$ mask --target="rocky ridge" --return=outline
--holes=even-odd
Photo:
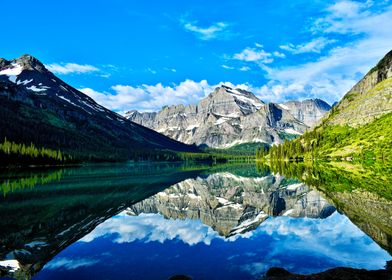
[[[129,207],[127,212],[131,215],[138,215],[142,213],[159,213],[170,219],[199,219],[205,224],[210,226],[221,235],[227,237],[247,232],[254,229],[270,216],[281,216],[323,218],[327,217],[335,211],[334,207],[330,204],[316,191],[310,189],[302,183],[293,183],[289,184],[280,176],[271,175],[259,178],[252,178],[237,176],[227,172],[211,174],[206,178],[188,179],[169,188],[143,201]]]
[[[331,125],[347,125],[355,127],[364,125],[373,121],[382,115],[392,112],[392,50],[385,57],[360,80],[342,99],[326,117],[325,123]]]
[[[196,104],[186,106],[182,105],[164,106],[160,112],[147,112],[143,113],[133,110],[126,113],[125,118],[161,133],[171,138],[188,144],[205,145],[216,148],[224,148],[243,143],[258,142],[273,144],[282,143],[286,137],[301,135],[308,128],[314,125],[331,107],[322,100],[307,100],[300,102],[289,102],[281,104],[271,103],[267,104],[258,99],[253,93],[242,89],[236,89],[222,85]]]

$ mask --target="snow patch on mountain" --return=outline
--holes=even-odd
[[[4,268],[8,269],[8,271],[12,273],[15,272],[20,269],[20,265],[18,261],[16,260],[3,260],[5,261],[0,261],[0,267],[4,267]]]
[[[237,90],[233,90],[233,89],[228,92],[231,92],[234,97],[239,100],[245,103],[248,103],[252,105],[258,109],[260,109],[262,106],[264,104],[259,101],[248,97],[243,94]]]
[[[22,85],[20,84],[26,85],[32,82],[34,80],[32,79],[29,80],[17,81],[17,85]]]
[[[10,68],[4,69],[0,71],[0,75],[4,75],[8,76],[8,78],[11,82],[16,83],[16,78],[17,80],[18,75],[20,75],[23,70],[23,68],[20,64],[14,63],[11,64],[12,67]]]
[[[278,104],[280,107],[286,110],[289,110],[289,107],[284,104]]]
[[[40,92],[45,91],[51,87],[41,86],[43,87],[38,87],[34,85],[33,85],[29,87],[25,87],[29,90],[36,92]]]
[[[291,128],[288,128],[284,130],[286,133],[291,134],[301,135],[303,134]]]

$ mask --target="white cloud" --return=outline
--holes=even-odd
[[[299,54],[312,52],[317,53],[319,53],[329,44],[336,42],[335,40],[328,39],[324,37],[320,37],[314,39],[309,42],[303,44],[295,45],[291,44],[285,45],[280,46],[281,49],[288,51],[294,54]]]
[[[250,70],[251,68],[247,66],[243,66],[238,70],[245,72]]]
[[[90,242],[99,237],[114,235],[113,243],[129,243],[138,240],[142,240],[146,243],[156,241],[162,243],[168,240],[180,240],[186,244],[191,245],[202,243],[209,245],[214,238],[221,238],[218,234],[208,226],[205,225],[200,221],[188,219],[165,219],[161,214],[141,214],[138,216],[128,216],[125,211],[117,216],[108,220],[101,224],[93,231],[89,234],[81,239],[79,242]]]
[[[222,68],[227,69],[236,69],[234,67],[223,64],[222,66],[221,64]]]
[[[107,108],[121,113],[126,111],[135,109],[141,111],[155,111],[159,110],[166,105],[172,105],[185,104],[183,105],[195,104],[212,92],[217,87],[224,84],[233,88],[238,88],[258,92],[258,89],[248,84],[233,84],[229,82],[221,82],[217,84],[209,84],[205,79],[198,82],[189,79],[177,84],[170,86],[164,86],[163,84],[159,83],[155,85],[149,85],[145,84],[137,86],[123,85],[116,85],[111,87],[112,92],[100,92],[90,88],[81,88],[79,90],[95,100],[99,104]],[[248,68],[241,68],[240,71],[248,71]]]
[[[74,259],[63,257],[59,257],[61,258],[56,258],[45,265],[44,269],[55,270],[59,268],[63,268],[68,270],[72,270],[81,267],[91,266],[96,264],[100,261],[99,260],[86,258],[80,258]]]
[[[254,62],[269,63],[273,62],[272,55],[262,49],[258,48],[252,48],[248,47],[241,51],[240,53],[234,54],[233,59],[239,60],[247,62]]]
[[[284,58],[287,56],[283,53],[276,51],[274,51],[273,54],[275,57]]]
[[[263,48],[263,45],[259,43],[255,43],[255,46],[259,48]]]
[[[90,88],[83,88],[79,90],[88,95],[101,105],[115,111],[124,111],[133,109],[137,109],[141,111],[155,111],[166,105],[185,104],[190,104],[197,103],[202,98],[209,94],[214,88],[214,86],[207,84],[209,83],[205,80],[198,82],[191,80],[186,80],[178,84],[174,84],[173,86],[165,86],[160,83],[153,85],[149,85],[145,84],[138,86],[120,85],[116,85],[111,88],[115,93],[102,92],[98,92]]]
[[[150,72],[150,73],[155,75],[156,73],[157,75],[157,71],[151,68],[147,68],[146,71]]]
[[[304,94],[305,90],[304,84],[298,83],[292,83],[285,85],[275,81],[271,81],[266,84],[260,87],[252,87],[252,92],[256,94],[259,98],[265,102],[280,102],[285,101],[289,99],[294,99],[299,100],[308,98],[312,98],[314,96]]]
[[[186,30],[193,33],[199,38],[202,40],[209,40],[221,38],[227,38],[227,36],[232,35],[234,35],[228,31],[229,24],[224,22],[218,22],[211,25],[207,27],[202,27],[197,25],[197,22],[185,22],[183,19],[181,22]]]
[[[261,96],[269,96],[271,101],[281,101],[289,99],[309,97],[319,97],[330,103],[338,100],[392,48],[392,7],[390,6],[378,12],[373,12],[367,8],[372,3],[363,4],[352,1],[340,1],[326,9],[326,16],[316,20],[309,29],[315,34],[321,34],[325,37],[331,35],[345,35],[350,42],[333,48],[327,53],[314,61],[293,66],[279,67],[261,67],[267,72],[267,76],[271,81],[259,90]],[[292,92],[292,86],[297,90]],[[302,86],[303,91],[299,90]]]
[[[244,72],[251,70],[251,68],[247,66],[244,66],[237,68],[233,66],[229,66],[224,64],[220,66],[222,66],[222,68],[230,70],[238,70]]]
[[[346,34],[365,34],[372,37],[375,36],[386,35],[390,33],[391,25],[390,26],[391,18],[391,6],[388,7],[380,12],[374,12],[369,8],[372,6],[372,2],[363,3],[355,1],[340,1],[327,8],[327,14],[325,17],[317,19],[310,29],[313,33],[320,33],[327,34],[331,33]]]
[[[55,63],[47,65],[46,64],[46,68],[50,71],[56,74],[65,74],[63,75],[74,73],[78,74],[92,72],[98,71],[100,70],[96,67],[91,65],[85,64],[83,65],[74,63],[70,63],[62,64]]]
[[[362,10],[370,7],[374,4],[373,1],[360,2],[356,1],[346,0],[342,0],[344,1],[339,1],[329,7],[327,10],[331,12],[331,16],[338,18],[338,17],[343,18],[353,18],[357,17],[358,14],[362,12]]]

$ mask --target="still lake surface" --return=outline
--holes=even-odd
[[[362,166],[337,165],[312,169],[299,165],[270,168],[262,166],[246,165],[201,166],[178,164],[141,164],[102,165],[50,170],[32,170],[2,173],[0,179],[0,263],[2,276],[23,279],[166,279],[176,275],[187,275],[195,279],[258,279],[271,267],[281,267],[295,273],[309,274],[340,266],[370,269],[382,269],[391,258],[392,246],[392,210],[390,177],[378,175],[383,169],[374,167],[361,171]]]

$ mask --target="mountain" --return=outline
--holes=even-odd
[[[324,121],[327,125],[347,125],[357,127],[370,123],[385,114],[392,112],[392,49],[388,54],[359,81],[342,99]]]
[[[277,151],[277,149],[271,149],[271,157],[301,158],[306,157],[312,158],[323,157],[335,158],[390,159],[392,151],[392,50],[385,57],[362,78],[322,120],[313,130],[309,131],[292,143],[288,143]]]
[[[280,143],[287,138],[292,138],[302,134],[310,126],[317,122],[329,108],[328,104],[320,100],[309,100],[301,102],[289,102],[282,104],[270,103],[266,104],[257,98],[253,93],[240,89],[236,89],[223,85],[216,89],[197,104],[185,106],[184,105],[166,106],[161,111],[141,113],[134,110],[126,113],[125,118],[155,130],[171,138],[188,144],[205,145],[216,148],[227,148],[241,143],[258,142],[271,144]]]
[[[324,115],[333,108],[329,104],[324,101],[320,99],[307,99],[309,100],[297,101],[289,101],[279,105],[284,108],[290,112],[294,117],[302,122],[308,126],[311,127],[315,126]]]
[[[128,215],[138,215],[142,213],[159,213],[170,219],[199,219],[205,224],[209,225],[222,236],[226,237],[244,233],[255,229],[270,216],[281,216],[319,218],[326,218],[335,211],[335,207],[328,203],[317,191],[310,189],[304,184],[296,182],[291,182],[278,175],[271,175],[255,178],[238,176],[228,172],[221,172],[210,175],[205,178],[188,179],[176,184],[153,196],[133,205],[128,208]]]
[[[196,148],[173,140],[158,133],[128,120],[120,115],[101,106],[92,99],[64,82],[48,71],[42,63],[30,55],[23,55],[22,57],[9,61],[0,58],[0,137],[1,141],[5,138],[18,143],[33,143],[38,146],[59,150],[78,158],[109,160],[128,159],[140,154],[164,150],[181,151],[196,151]]]

